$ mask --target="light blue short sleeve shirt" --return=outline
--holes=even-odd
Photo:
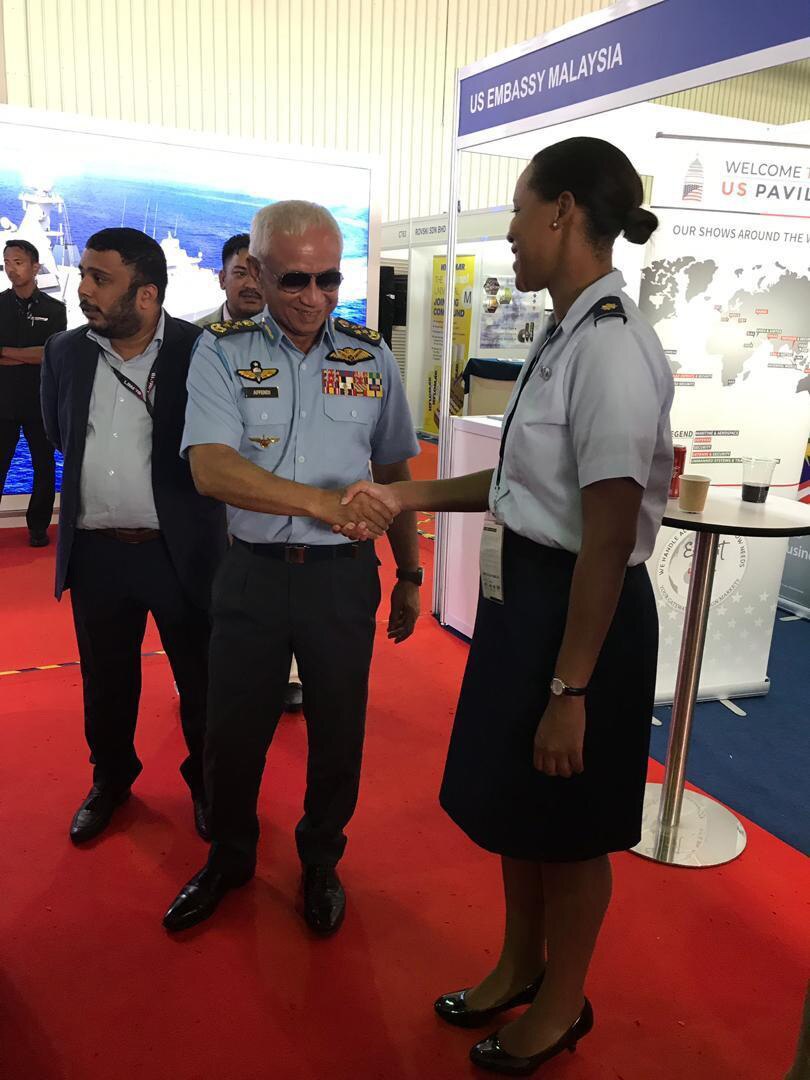
[[[392,464],[417,456],[419,450],[398,367],[391,352],[378,333],[338,319],[327,321],[320,339],[306,355],[297,350],[266,311],[222,334],[207,329],[197,341],[189,370],[186,421],[181,453],[198,444],[228,445],[256,465],[285,479],[325,489],[337,489],[369,476],[369,463]],[[310,518],[269,515],[228,506],[229,528],[234,536],[253,543],[330,544],[349,541],[332,533],[329,526]]]
[[[623,288],[625,279],[616,269],[584,289],[559,325],[535,348],[536,364],[527,359],[504,417],[505,440],[502,467],[493,474],[489,509],[513,531],[544,545],[579,552],[582,540],[581,489],[601,480],[629,476],[644,489],[635,546],[629,565],[643,562],[651,555],[665,508],[672,468],[672,442],[669,416],[674,390],[672,372],[657,336]]]

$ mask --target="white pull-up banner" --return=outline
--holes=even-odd
[[[770,495],[796,498],[810,429],[810,395],[799,388],[807,373],[810,338],[810,151],[809,147],[672,136],[659,136],[652,205],[662,224],[650,242],[641,281],[640,308],[656,329],[672,365],[676,386],[672,417],[674,441],[688,448],[686,471],[707,475],[715,485],[741,486],[743,455],[779,458]],[[788,540],[722,536],[700,686],[701,697],[766,693],[768,656]],[[656,592],[662,630],[657,695],[660,702],[672,699],[693,547],[693,533],[663,528],[649,566]]]

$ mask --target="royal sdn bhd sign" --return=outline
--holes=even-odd
[[[694,73],[683,85],[699,85],[702,72],[708,82],[810,55],[810,0],[777,0],[768,4],[758,0],[643,0],[618,4],[601,15],[605,21],[556,41],[554,33],[546,36],[545,43],[487,67],[473,65],[469,74],[461,73],[458,142],[479,133],[559,112],[601,98],[612,98],[607,107],[628,104],[682,87],[655,85]],[[610,138],[610,124],[606,120],[605,137]]]

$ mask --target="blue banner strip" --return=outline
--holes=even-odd
[[[727,60],[810,37],[810,0],[785,0],[763,4],[762,0],[664,0],[660,3],[632,13],[461,80],[459,136],[469,135]]]

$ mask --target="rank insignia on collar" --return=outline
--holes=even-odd
[[[374,355],[364,349],[347,346],[336,350],[327,355],[326,360],[331,360],[352,366],[365,361],[374,359]]]
[[[259,383],[271,378],[278,374],[278,369],[270,368],[263,368],[259,362],[255,360],[251,362],[249,369],[237,369],[237,375],[244,379]]]
[[[338,318],[334,320],[335,330],[373,345],[379,345],[382,341],[382,337],[380,333],[364,326],[354,323],[342,318]]]
[[[615,317],[621,318],[626,324],[627,318],[620,296],[609,296],[601,299],[594,304],[589,313],[594,316],[594,324],[598,324],[601,319]]]
[[[222,337],[234,334],[261,330],[263,326],[249,319],[247,320],[238,320],[219,323],[217,322],[210,324],[205,328],[218,337]]]
[[[280,441],[280,437],[276,436],[258,436],[256,437],[249,437],[249,441],[255,444],[264,450],[277,443]]]

